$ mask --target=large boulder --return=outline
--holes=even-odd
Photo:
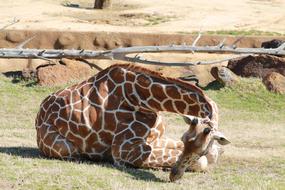
[[[276,93],[285,94],[285,76],[282,75],[278,73],[274,72],[272,72],[263,78],[263,82],[269,91],[275,92]]]
[[[230,60],[227,67],[231,70],[236,74],[243,77],[258,77],[262,78],[266,76],[270,73],[272,72],[276,72],[281,74],[285,76],[285,59],[279,57],[267,55],[263,55],[253,56],[251,55],[244,57]]]
[[[237,82],[239,81],[239,77],[234,74],[231,70],[225,67],[212,67],[211,72],[212,76],[218,81],[225,86],[231,86]]]
[[[78,80],[85,79],[91,76],[92,72],[90,66],[80,62],[72,60],[66,59],[62,59],[59,64],[50,65],[44,66],[40,66],[37,70],[37,80],[39,85],[46,86],[51,86],[64,84],[74,80]]]

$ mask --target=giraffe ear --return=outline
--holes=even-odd
[[[184,121],[188,124],[192,126],[196,126],[197,125],[199,121],[198,122],[198,118],[194,117],[192,118],[185,116],[183,116]]]
[[[222,145],[226,145],[230,143],[230,142],[224,135],[224,134],[218,131],[215,131],[214,134],[214,139],[217,140],[218,143]]]
[[[185,123],[190,125],[191,123],[191,119],[189,117],[183,116],[183,118],[185,122]]]

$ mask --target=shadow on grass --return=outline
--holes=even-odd
[[[19,156],[23,158],[42,158],[42,156],[38,149],[37,148],[27,147],[0,147],[0,153],[4,153],[15,156]]]
[[[122,172],[127,173],[132,176],[133,179],[146,181],[161,182],[165,182],[165,181],[156,177],[151,171],[152,170],[144,169],[137,169],[130,166],[126,167],[117,167],[111,163],[110,162],[106,162],[100,161],[102,162],[96,162],[84,159],[85,160],[73,160],[72,162],[78,163],[89,164],[95,164],[100,165],[100,166],[118,170]],[[14,156],[18,156],[24,158],[31,158],[48,159],[53,160],[51,159],[43,156],[40,151],[36,148],[30,147],[23,147],[17,146],[19,147],[0,147],[0,153],[3,153]],[[63,162],[66,160],[62,160]]]
[[[8,78],[9,78],[13,79],[10,81],[14,84],[20,83],[24,81],[24,86],[28,87],[32,87],[38,84],[37,83],[37,82],[35,78],[33,79],[24,79],[23,72],[21,71],[8,71],[10,72],[1,73]]]
[[[221,90],[219,89],[224,88],[224,85],[219,82],[216,80],[211,82],[206,86],[201,88],[204,90]]]

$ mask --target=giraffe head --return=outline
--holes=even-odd
[[[203,171],[207,166],[207,159],[205,156],[210,148],[213,144],[215,140],[220,144],[223,145],[229,144],[230,142],[222,133],[217,130],[217,128],[212,126],[211,122],[207,119],[203,119],[199,121],[197,118],[191,119],[185,117],[184,119],[190,126],[188,130],[184,134],[182,137],[182,140],[184,144],[184,149],[178,160],[171,170],[170,177],[170,181],[175,181],[181,178],[187,168],[191,168],[195,165],[199,164]]]

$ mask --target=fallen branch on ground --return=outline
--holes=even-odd
[[[285,56],[285,42],[277,48],[268,49],[260,48],[237,48],[236,45],[243,37],[238,38],[233,44],[227,46],[224,44],[226,39],[225,39],[216,46],[196,46],[197,42],[201,37],[201,32],[199,34],[191,45],[180,45],[158,46],[144,46],[124,47],[111,50],[102,51],[84,50],[58,50],[50,49],[52,50],[44,49],[24,49],[23,47],[30,41],[36,37],[34,36],[24,41],[20,45],[13,49],[8,49],[4,48],[0,49],[0,58],[22,58],[31,59],[31,58],[48,60],[53,59],[69,58],[72,59],[105,59],[118,60],[141,63],[144,64],[160,65],[173,66],[181,66],[202,65],[213,64],[222,62],[227,61],[231,59],[241,57],[246,55],[255,54],[267,54],[272,55]],[[193,53],[197,52],[208,53],[219,53],[238,54],[238,56],[234,56],[212,61],[184,62],[177,63],[154,61],[145,59],[138,54],[145,53],[165,53],[163,52],[184,53]],[[137,54],[134,56],[129,54]]]

